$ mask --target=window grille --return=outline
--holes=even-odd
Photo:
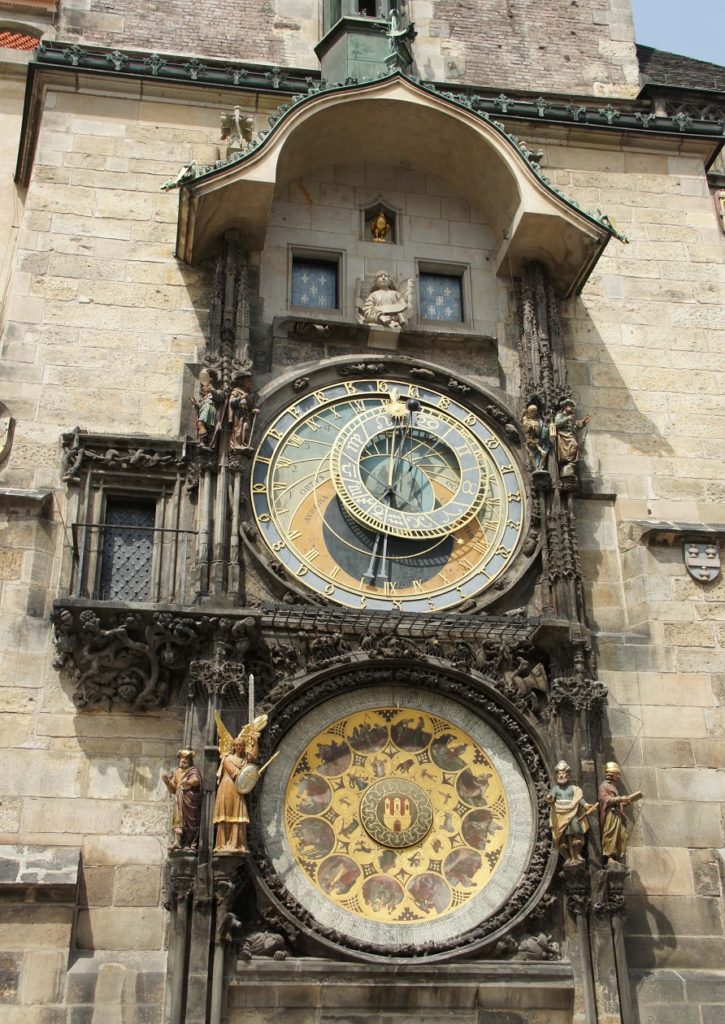
[[[148,601],[150,592],[155,518],[155,503],[149,502],[110,499],[107,503],[101,548],[100,593],[101,600]]]

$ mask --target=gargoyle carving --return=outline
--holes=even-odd
[[[243,115],[240,107],[236,105],[230,113],[221,113],[221,132],[220,141],[226,143],[231,151],[244,151],[252,141],[254,126],[254,117]]]

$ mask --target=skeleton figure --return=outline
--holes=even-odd
[[[221,124],[221,141],[226,142],[229,148],[244,151],[248,147],[252,140],[254,124],[253,116],[243,116],[240,106],[235,106],[231,113],[222,112],[220,116]]]

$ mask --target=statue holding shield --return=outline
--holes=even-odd
[[[243,727],[236,738],[226,729],[217,711],[215,715],[219,738],[220,763],[217,773],[217,789],[214,811],[214,823],[216,827],[215,853],[239,854],[248,852],[246,833],[249,817],[245,796],[255,785],[260,773],[256,766],[260,736],[267,723],[267,715],[258,716]]]

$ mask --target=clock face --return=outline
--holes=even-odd
[[[477,414],[458,401],[428,386],[390,378],[347,380],[328,385],[300,399],[277,416],[259,444],[252,466],[252,505],[261,536],[278,561],[300,583],[332,601],[351,608],[419,612],[442,610],[477,596],[499,578],[517,553],[523,531],[525,492],[517,463],[508,447]]]
[[[373,951],[402,952],[412,944],[444,944],[489,920],[507,906],[527,871],[535,838],[536,812],[525,776],[509,744],[476,713],[443,695],[395,683],[346,692],[313,708],[288,731],[261,785],[259,823],[269,861],[289,894],[324,928],[336,930],[340,942],[348,938],[363,940]]]

